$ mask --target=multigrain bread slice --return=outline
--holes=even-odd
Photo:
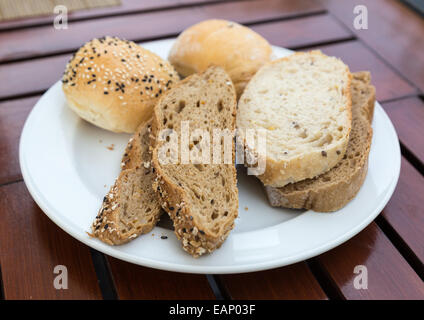
[[[351,96],[350,92],[351,74],[348,67],[339,59],[327,56],[318,51],[313,51],[308,53],[300,52],[272,62],[262,67],[250,81],[239,101],[237,119],[237,125],[240,137],[244,139],[245,129],[266,130],[267,136],[266,151],[266,171],[257,177],[266,185],[277,187],[317,176],[331,169],[342,159],[348,143],[351,126]],[[262,156],[256,146],[251,146],[246,150],[255,155]]]
[[[183,249],[195,257],[219,248],[233,227],[238,213],[238,195],[235,165],[235,145],[232,134],[235,128],[236,104],[236,96],[234,86],[226,72],[221,67],[211,67],[204,72],[188,77],[162,97],[156,106],[154,112],[152,127],[156,142],[153,151],[153,165],[156,171],[157,179],[153,185],[154,189],[158,191],[162,200],[162,206],[168,213],[173,221],[175,234],[182,243]],[[206,138],[194,135],[194,130],[198,129],[205,130],[206,134],[212,139],[214,129],[228,130],[231,134],[229,141],[230,160],[226,163],[220,162],[215,164],[210,160],[210,164],[189,162],[185,164],[179,158],[177,163],[164,164],[161,158],[161,151],[167,141],[162,141],[160,133],[169,128],[182,137],[180,133],[184,121],[189,121],[190,135],[188,150],[194,150],[203,144]],[[224,139],[220,139],[221,151],[221,159],[224,160],[223,145]],[[212,149],[201,147],[202,152],[210,152],[211,157]]]
[[[345,156],[333,169],[314,179],[309,179],[279,188],[266,187],[266,191],[271,205],[292,208],[303,208],[321,212],[328,212],[335,211],[343,207],[352,199],[353,199],[361,187],[366,176],[368,165],[368,156],[371,144],[372,134],[371,122],[373,117],[375,97],[375,89],[370,83],[370,76],[369,72],[358,72],[353,74],[352,87],[352,112],[353,118],[350,138]]]
[[[143,234],[151,231],[158,221],[161,213],[161,208],[158,197],[152,188],[152,184],[154,177],[153,170],[151,164],[151,153],[149,150],[151,129],[150,122],[140,126],[129,141],[124,154],[121,165],[122,171],[107,195],[103,198],[103,203],[95,220],[92,226],[92,233],[91,235],[110,245],[116,245],[123,244]]]

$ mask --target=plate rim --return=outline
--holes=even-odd
[[[55,214],[55,209],[49,207],[49,203],[43,200],[43,195],[37,189],[33,180],[25,165],[24,153],[25,139],[29,125],[37,106],[44,97],[56,86],[60,84],[60,79],[48,89],[40,98],[36,103],[30,112],[26,120],[20,136],[19,145],[19,162],[23,180],[31,196],[46,216],[68,234],[77,240],[92,248],[117,259],[152,268],[169,271],[186,273],[209,274],[221,274],[242,273],[266,270],[293,264],[314,257],[330,250],[349,240],[356,235],[372,222],[380,213],[391,197],[399,180],[401,164],[401,156],[399,140],[397,133],[392,122],[378,101],[375,101],[375,107],[378,108],[388,125],[391,135],[398,141],[394,144],[396,151],[396,172],[386,190],[384,197],[369,215],[353,228],[331,241],[324,244],[317,248],[313,248],[308,251],[302,251],[292,256],[279,257],[276,259],[239,265],[213,266],[174,264],[173,262],[152,260],[151,258],[135,257],[128,253],[121,251],[117,251],[115,246],[108,246],[100,242],[93,241],[89,238],[80,236],[74,229],[74,227],[66,224],[66,220],[60,219],[60,215]],[[168,39],[164,40],[154,41],[148,43],[164,42],[175,40],[173,39]],[[287,50],[287,49],[273,45],[273,48]]]

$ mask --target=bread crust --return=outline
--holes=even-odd
[[[206,253],[212,252],[220,247],[227,237],[229,233],[234,227],[234,220],[238,214],[238,201],[236,211],[229,213],[233,217],[227,225],[223,226],[222,232],[218,235],[203,228],[201,223],[192,212],[192,208],[188,205],[189,198],[184,188],[173,182],[164,172],[159,162],[156,138],[161,127],[159,114],[157,109],[160,105],[165,96],[164,95],[158,103],[154,111],[152,123],[152,139],[153,150],[152,163],[155,170],[156,177],[153,184],[153,189],[157,191],[160,198],[162,208],[168,213],[174,224],[174,231],[177,237],[182,243],[184,250],[196,258]],[[233,92],[233,98],[231,127],[235,129],[236,103],[236,97],[234,89]],[[174,91],[183,86],[188,82],[192,80],[190,76],[177,84],[173,89]],[[232,168],[232,179],[235,184],[237,180],[235,167]],[[202,77],[206,73],[218,67],[211,67],[198,76]],[[232,156],[235,160],[235,145],[233,141],[232,150]],[[238,191],[235,187],[236,198],[238,199]]]
[[[146,122],[151,118],[154,105],[160,96],[179,81],[179,76],[169,62],[162,59],[155,54],[133,42],[119,39],[114,36],[91,40],[79,49],[68,63],[62,81],[62,88],[70,108],[83,119],[101,128],[115,132],[122,132],[133,133],[138,126]]]
[[[185,77],[194,73],[202,72],[212,65],[220,66],[225,69],[230,76],[235,86],[238,98],[241,95],[247,83],[260,67],[271,60],[272,49],[266,39],[250,29],[234,22],[223,20],[206,20],[190,27],[180,34],[170,52],[168,59],[180,74]]]
[[[330,170],[343,158],[347,148],[351,126],[349,126],[345,133],[345,137],[337,144],[329,148],[327,147],[324,154],[320,149],[291,159],[278,159],[278,161],[266,155],[266,169],[264,173],[257,176],[264,185],[272,187],[282,187],[288,184],[314,177]],[[351,85],[352,77],[349,68],[345,65],[346,84],[343,88],[343,93],[346,97],[346,108],[348,121],[351,125],[352,119]],[[309,52],[298,52],[286,57],[271,62],[262,68],[275,65],[293,58],[293,57],[302,55],[325,56],[320,51],[316,50]],[[251,84],[255,78],[259,76],[259,71],[247,86],[245,92],[240,99],[238,111],[243,112],[240,104],[243,102]],[[256,154],[255,150],[250,150],[246,147],[247,151]]]
[[[357,82],[361,81],[366,88],[368,96],[362,106],[358,106],[355,112],[358,119],[354,119],[354,125],[364,125],[366,131],[363,133],[366,137],[363,162],[357,164],[351,175],[336,181],[329,181],[325,183],[313,185],[301,190],[294,190],[297,188],[276,188],[265,186],[269,201],[272,206],[279,206],[298,209],[308,209],[320,212],[329,212],[336,211],[343,207],[356,196],[364,181],[368,170],[368,157],[371,145],[372,137],[372,129],[371,124],[374,110],[375,98],[375,88],[370,83],[370,76],[369,72],[358,72],[353,74],[354,81],[352,86],[355,87]],[[337,171],[337,168],[332,169]]]

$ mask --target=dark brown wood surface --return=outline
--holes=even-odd
[[[347,27],[366,45],[374,50],[377,54],[422,91],[424,91],[424,57],[424,43],[423,39],[424,19],[416,12],[412,10],[399,0],[375,0],[359,2],[354,0],[321,0],[324,6]],[[368,18],[369,24],[367,30],[356,30],[353,25],[353,10],[356,5],[365,3],[368,11]]]
[[[102,299],[89,248],[68,235],[54,224],[37,206],[29,194],[23,182],[0,186],[0,214],[1,218],[0,229],[0,258],[3,288],[6,299]],[[67,267],[68,277],[68,289],[56,289],[53,284],[55,276],[54,269],[58,264]]]
[[[37,101],[39,96],[1,102],[0,103],[0,169],[0,185],[21,180],[21,174],[19,166],[19,145],[18,143],[24,123],[29,113],[29,112]]]
[[[424,296],[424,284],[419,276],[396,249],[386,236],[375,223],[371,223],[366,229],[346,243],[316,258],[319,264],[345,299],[422,299]],[[355,277],[360,276],[361,272],[354,273],[356,266],[362,266],[366,267],[368,280],[367,288],[359,289],[355,288]]]
[[[4,99],[17,96],[35,93],[39,93],[47,89],[59,79],[63,72],[64,66],[71,56],[71,54],[63,54],[50,57],[40,58],[4,64],[0,64],[0,83],[4,83],[0,88],[0,99]],[[351,34],[328,15],[319,15],[315,16],[279,22],[263,23],[253,25],[253,29],[261,34],[274,44],[290,48],[295,47],[300,47],[322,42],[331,39],[343,40],[351,38]],[[298,37],[299,30],[303,30],[303,37]],[[281,32],[286,33],[293,36],[281,36]]]
[[[0,88],[0,99],[4,100],[25,95],[30,95],[41,93],[47,89],[57,81],[61,79],[64,67],[71,56],[71,54],[65,54],[56,56],[5,64],[0,64],[0,81],[2,85]]]
[[[344,27],[334,18],[328,14],[316,14],[318,15],[309,16],[300,18],[253,25],[252,29],[260,34],[265,38],[273,45],[281,46],[286,48],[295,49],[316,44],[320,44],[328,42],[337,42],[352,39],[353,35],[348,29]]]
[[[72,12],[69,17],[69,30],[57,31],[51,25],[52,17],[38,17],[0,22],[0,166],[2,170],[0,174],[0,271],[3,299],[213,299],[221,296],[235,299],[424,299],[424,236],[424,212],[421,204],[424,192],[424,145],[423,141],[424,105],[423,99],[424,79],[424,41],[424,19],[397,0],[366,0],[369,18],[369,30],[356,30],[353,26],[353,8],[358,2],[351,0],[299,0],[236,0],[228,1],[202,0],[122,0],[122,6]],[[207,276],[166,272],[133,265],[95,252],[68,235],[46,217],[32,199],[22,181],[18,157],[19,138],[26,117],[43,92],[58,80],[71,53],[89,39],[105,35],[114,35],[141,42],[175,36],[189,25],[208,18],[224,18],[244,23],[268,39],[271,44],[299,50],[322,49],[325,53],[342,58],[353,71],[370,70],[378,98],[394,124],[402,145],[403,158],[399,183],[392,198],[377,220],[348,242],[324,254],[301,263],[271,270],[244,274]],[[55,290],[53,268],[58,264],[67,266],[69,275],[69,290]],[[368,269],[368,290],[354,288],[354,267],[362,264]]]
[[[304,262],[281,268],[265,271],[250,273],[225,275],[219,276],[220,280],[227,295],[232,299],[250,299],[259,300],[263,299],[274,300],[296,300],[327,299],[327,297],[305,262]]]
[[[208,4],[221,1],[229,1],[227,0],[141,0],[120,0],[121,4],[116,6],[112,6],[92,8],[89,10],[80,10],[68,12],[68,22],[91,19],[98,17],[112,16],[129,14],[137,12],[155,11],[186,6],[190,6]],[[6,20],[0,21],[0,31],[30,26],[51,24],[54,16],[53,15],[47,15],[32,17],[21,19]],[[243,1],[241,0],[232,0],[235,1]]]
[[[376,96],[379,101],[389,100],[418,93],[416,89],[394,71],[390,66],[386,64],[374,53],[359,41],[350,41],[348,42],[315,47],[321,49],[324,53],[338,57],[348,64],[351,71],[353,72],[365,70],[369,70],[371,72],[372,82],[376,87]]]
[[[118,295],[120,299],[188,299],[192,300],[203,299],[214,299],[215,297],[205,275],[197,275],[171,272],[152,269],[135,265],[112,258],[108,258],[111,270]]]
[[[49,26],[35,27],[0,33],[0,43],[7,43],[7,46],[0,46],[0,62],[33,57],[49,54],[74,51],[85,42],[97,37],[108,35],[139,41],[162,37],[175,36],[184,29],[193,24],[212,17],[232,20],[242,23],[249,23],[289,17],[307,13],[322,12],[322,8],[316,1],[308,0],[289,1],[267,0],[265,5],[263,0],[251,0],[253,1],[228,2],[190,8],[175,9],[153,12],[80,21],[71,24],[67,30],[57,30]]]
[[[408,247],[420,265],[421,270],[423,270],[424,254],[423,236],[424,224],[424,209],[423,205],[424,185],[424,178],[404,157],[402,160],[402,168],[398,185],[391,199],[383,211],[382,216],[396,233],[401,241]]]
[[[423,126],[424,122],[424,102],[422,98],[416,96],[405,99],[403,99],[383,104],[384,108],[390,117],[396,129],[398,135],[404,146],[419,159],[420,163],[424,163],[424,143],[423,136],[424,130]]]

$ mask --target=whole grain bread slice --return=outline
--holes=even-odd
[[[368,163],[368,156],[371,144],[372,136],[371,122],[373,117],[375,97],[375,89],[370,83],[370,72],[358,72],[353,74],[352,85],[352,128],[346,153],[341,161],[331,170],[313,179],[308,179],[279,188],[266,187],[266,191],[271,205],[292,208],[303,208],[321,212],[329,212],[338,210],[347,204],[350,200],[354,198],[362,185],[367,173]]]
[[[351,74],[347,65],[337,58],[324,55],[321,51],[299,52],[272,62],[262,67],[249,82],[238,103],[237,126],[241,138],[248,129],[266,130],[266,154],[261,154],[260,147],[254,146],[246,147],[247,151],[255,155],[263,155],[266,160],[266,167],[265,172],[257,177],[266,185],[277,187],[282,187],[287,184],[318,176],[334,167],[342,158],[346,149],[351,128],[351,97],[350,92]]]
[[[201,147],[206,140],[204,136],[198,136],[194,134],[196,129],[204,130],[211,139],[212,144],[213,129],[227,130],[233,134],[235,127],[236,105],[236,96],[234,86],[230,78],[222,68],[216,67],[211,67],[202,73],[193,75],[185,79],[163,96],[155,107],[152,126],[153,132],[156,139],[152,158],[157,177],[153,187],[160,194],[162,207],[167,211],[173,221],[175,234],[182,243],[183,249],[195,257],[219,248],[233,227],[238,213],[238,195],[235,165],[235,145],[233,137],[229,138],[230,148],[230,159],[225,163],[202,163],[190,161],[184,163],[180,156],[175,163],[164,163],[160,153],[167,142],[162,133],[171,130],[182,138],[181,131],[184,121],[188,121],[190,133],[188,150],[200,150],[209,154],[212,160],[211,149]],[[221,138],[221,159],[225,160],[223,142]]]
[[[121,165],[122,171],[107,195],[103,198],[103,203],[95,220],[92,226],[92,233],[91,235],[110,245],[116,245],[123,244],[143,234],[151,231],[158,221],[162,212],[158,197],[152,188],[152,184],[154,177],[153,170],[151,164],[151,151],[149,151],[151,129],[150,122],[140,126],[129,141],[124,154]]]

